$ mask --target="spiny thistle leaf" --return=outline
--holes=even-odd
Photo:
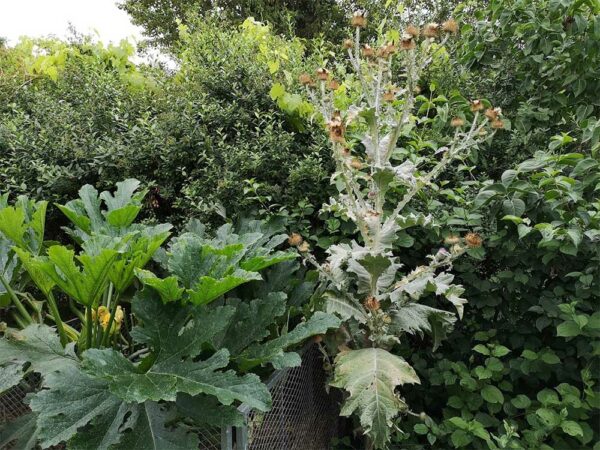
[[[361,424],[365,431],[371,438],[377,448],[383,448],[389,440],[394,417],[400,412],[406,409],[406,404],[394,393],[395,387],[408,383],[421,383],[414,370],[404,359],[380,348],[365,348],[367,349],[352,350],[341,353],[336,357],[334,379],[330,385],[347,390],[351,394],[342,406],[341,415],[350,416],[356,411],[359,415]]]

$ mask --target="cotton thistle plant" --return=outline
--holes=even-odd
[[[445,246],[429,256],[426,263],[411,269],[402,265],[401,256],[392,249],[399,234],[409,227],[432,225],[431,216],[407,211],[407,206],[416,195],[431,184],[452,162],[468,155],[469,151],[502,127],[501,111],[497,108],[486,108],[483,100],[473,100],[455,117],[448,121],[449,136],[435,152],[436,163],[426,169],[410,159],[397,162],[399,138],[409,136],[418,121],[415,112],[418,101],[420,75],[459,28],[452,18],[442,24],[429,23],[420,29],[413,25],[407,25],[397,39],[376,46],[361,43],[361,30],[366,24],[366,15],[359,12],[350,21],[355,29],[354,39],[347,39],[342,43],[354,76],[345,83],[346,90],[355,94],[351,107],[339,108],[334,98],[340,85],[327,68],[317,68],[314,77],[304,73],[300,78],[308,96],[325,121],[336,169],[331,179],[340,192],[325,208],[347,218],[356,224],[359,238],[350,242],[331,246],[326,260],[322,265],[311,255],[308,244],[295,234],[289,240],[321,274],[324,310],[341,316],[345,323],[340,332],[344,342],[336,342],[342,350],[335,358],[332,385],[346,390],[348,395],[340,414],[347,416],[356,414],[367,437],[367,448],[386,448],[396,416],[412,413],[397,390],[398,385],[420,383],[413,368],[401,357],[389,351],[407,334],[432,334],[434,350],[456,320],[455,314],[419,302],[430,291],[452,304],[461,319],[466,301],[462,296],[464,288],[453,283],[454,276],[449,272],[455,259],[471,248],[482,246],[482,238],[474,233],[446,238]],[[404,193],[399,199],[392,191]]]

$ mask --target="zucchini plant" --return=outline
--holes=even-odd
[[[170,225],[148,225],[135,223],[144,195],[135,179],[119,183],[115,192],[98,193],[91,185],[80,189],[80,198],[59,207],[75,226],[67,230],[79,246],[78,250],[62,245],[25,245],[24,233],[10,233],[15,228],[0,223],[2,237],[38,289],[30,291],[54,303],[47,317],[27,323],[15,320],[13,326],[5,324],[0,342],[0,393],[35,373],[41,377],[40,388],[26,398],[32,412],[0,427],[0,448],[11,443],[22,449],[63,445],[70,449],[97,449],[198,448],[200,430],[207,426],[241,425],[243,418],[236,408],[240,402],[264,412],[271,407],[271,395],[257,373],[260,367],[279,368],[301,364],[299,355],[290,350],[308,337],[339,327],[340,320],[324,311],[294,325],[286,322],[287,292],[269,290],[268,276],[263,280],[261,273],[284,261],[282,277],[293,278],[298,266],[295,254],[275,249],[288,237],[258,222],[249,222],[237,230],[226,224],[210,235],[202,224],[192,221],[185,232],[172,239],[166,248],[161,247],[169,236]],[[257,284],[247,292],[260,295],[248,300],[240,289],[251,281]],[[69,304],[73,318],[68,326],[60,316]],[[148,265],[153,258],[157,263],[151,272]],[[20,315],[16,304],[8,307]],[[5,276],[6,286],[14,292]]]
[[[467,157],[469,152],[506,125],[500,110],[479,99],[469,101],[457,96],[450,101],[442,96],[434,98],[420,95],[420,76],[432,62],[447,63],[445,42],[457,33],[458,25],[452,18],[442,24],[430,23],[421,28],[408,24],[401,33],[393,30],[371,43],[361,43],[361,31],[367,20],[365,14],[358,12],[352,18],[355,35],[343,43],[351,71],[341,83],[333,72],[346,73],[345,64],[319,68],[314,75],[302,74],[299,79],[328,133],[336,169],[331,178],[340,193],[323,208],[354,223],[358,237],[352,241],[329,246],[325,263],[320,264],[299,235],[290,240],[318,270],[322,281],[322,300],[318,307],[343,319],[343,326],[330,342],[335,358],[332,385],[348,392],[340,413],[345,416],[356,415],[367,438],[367,448],[384,448],[389,441],[394,419],[400,414],[413,414],[396,388],[420,382],[415,370],[392,349],[409,335],[432,334],[434,350],[456,321],[456,315],[425,301],[430,293],[449,301],[461,318],[466,300],[462,296],[464,289],[453,282],[454,277],[450,272],[454,260],[469,249],[481,246],[482,238],[475,233],[446,237],[446,247],[434,250],[425,263],[411,268],[404,262],[414,240],[405,230],[418,226],[434,226],[433,218],[411,208],[411,200],[433,186],[435,180],[452,162]],[[430,146],[434,154],[427,158],[410,152],[402,145],[428,126],[441,138]]]

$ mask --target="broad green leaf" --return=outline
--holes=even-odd
[[[135,268],[135,274],[141,283],[155,290],[160,296],[163,303],[167,303],[180,300],[184,292],[184,289],[179,287],[177,277],[173,276],[161,279],[149,271]]]
[[[76,363],[77,359],[72,346],[62,347],[59,337],[53,329],[45,325],[34,324],[20,331],[14,331],[0,339],[0,365],[4,366],[8,364],[13,364],[17,362],[30,362],[32,371],[45,375]]]
[[[395,310],[392,315],[392,323],[393,327],[396,332],[406,332],[410,334],[418,334],[422,336],[425,332],[433,335],[434,339],[434,352],[439,345],[442,335],[451,331],[456,321],[456,316],[451,313],[424,305],[416,303],[410,303]]]
[[[123,228],[127,227],[133,223],[142,208],[140,205],[126,205],[124,207],[110,211],[108,211],[105,215],[107,222],[111,225],[118,228]]]
[[[94,448],[96,450],[143,450],[150,449],[159,450],[166,449],[185,450],[198,447],[197,437],[181,428],[168,428],[169,416],[158,403],[148,402],[140,404],[123,402],[109,391],[107,382],[88,375],[73,366],[60,372],[54,373],[47,377],[46,384],[47,389],[38,392],[30,399],[30,405],[33,411],[38,413],[38,431],[42,449],[68,440],[68,448],[78,450]]]
[[[113,450],[184,450],[195,449],[199,447],[199,443],[197,435],[186,431],[184,427],[177,427],[173,428],[169,423],[170,416],[167,411],[163,410],[161,405],[151,402],[145,402],[132,409],[132,418],[127,420],[126,424],[127,428],[123,434],[122,440]]]
[[[217,427],[234,426],[244,426],[244,417],[238,409],[232,405],[222,405],[213,397],[204,395],[192,396],[185,394],[178,394],[176,402],[176,406],[179,413],[186,417],[191,418],[198,425],[205,425]]]
[[[21,248],[26,248],[26,245],[24,237],[28,227],[25,221],[25,213],[23,209],[18,207],[8,206],[0,210],[0,232],[8,239]]]
[[[109,275],[109,277],[117,292],[124,292],[131,284],[134,278],[135,270],[145,267],[159,248],[169,236],[170,225],[161,225],[154,227],[147,227],[141,232],[132,233],[126,236],[131,236],[127,241],[123,250],[115,261]]]
[[[580,425],[576,422],[571,420],[566,420],[561,423],[561,429],[567,434],[571,436],[579,437],[583,437],[584,435],[583,430]]]
[[[571,320],[568,320],[557,326],[557,337],[574,337],[580,335],[582,331],[579,325],[575,322]]]
[[[298,257],[296,254],[288,252],[276,252],[271,255],[264,255],[266,256],[258,255],[244,260],[240,263],[240,267],[244,270],[257,272],[266,268],[284,261],[292,260]]]
[[[353,318],[362,323],[366,322],[367,317],[364,308],[356,301],[350,297],[341,295],[331,291],[326,291],[323,295],[325,302],[325,308],[326,312],[339,315],[344,320],[348,320],[349,318]]]
[[[47,375],[45,379],[45,389],[38,392],[31,399],[29,405],[38,416],[39,438],[43,449],[55,445],[63,441],[67,441],[75,435],[78,429],[83,427],[98,415],[115,416],[122,402],[109,392],[106,382],[86,376],[75,366],[70,366]]]
[[[380,255],[375,256],[371,255],[367,255],[359,259],[351,258],[348,263],[348,271],[357,275],[358,279],[358,292],[361,293],[375,292],[377,286],[384,288],[388,287],[393,281],[393,275],[389,277],[386,281],[392,280],[388,283],[380,283],[380,278],[392,265],[390,258]],[[399,265],[393,265],[394,275]]]
[[[28,273],[32,280],[45,296],[49,295],[56,283],[47,275],[42,266],[48,259],[44,257],[35,257],[30,253],[15,246],[13,249],[20,259],[22,265]]]
[[[516,408],[521,409],[526,409],[531,405],[531,401],[526,395],[520,394],[511,400],[512,405]]]
[[[291,363],[298,366],[300,358],[293,355],[285,355],[284,350],[292,346],[300,343],[312,336],[320,334],[324,334],[330,329],[334,329],[339,327],[341,322],[337,317],[317,310],[309,319],[299,324],[292,330],[278,337],[268,340],[262,344],[256,344],[251,346],[241,354],[240,359],[244,360],[240,367],[246,370],[256,365],[271,362],[277,370]]]
[[[100,195],[92,185],[85,185],[79,191],[79,198],[71,201],[64,205],[56,205],[75,226],[76,230],[73,234],[80,240],[86,241],[92,233],[99,234],[118,235],[122,232],[128,232],[142,207],[142,201],[146,194],[146,190],[137,191],[141,182],[134,179],[128,179],[116,184],[117,188],[114,194],[104,190]]]
[[[204,305],[217,299],[226,293],[239,286],[250,281],[263,279],[257,272],[249,272],[241,269],[237,269],[231,275],[227,275],[221,278],[216,279],[209,276],[200,277],[194,285],[194,289],[188,289],[189,298],[190,302],[196,305]]]
[[[95,256],[84,254],[75,257],[75,252],[62,246],[55,245],[48,248],[48,258],[39,266],[56,284],[60,289],[76,301],[88,307],[96,305],[108,284],[110,271],[115,260],[118,255],[115,251],[107,249]],[[75,263],[75,258],[79,261],[80,266]]]
[[[15,386],[22,380],[23,376],[23,363],[15,361],[16,362],[0,363],[0,394]]]
[[[389,440],[394,417],[402,411],[406,410],[407,406],[394,392],[397,386],[409,383],[421,383],[414,370],[404,359],[379,348],[358,349],[340,353],[336,358],[334,377],[331,385],[348,391],[349,396],[344,403],[340,415],[349,416],[357,411],[362,426],[377,448],[384,447]]]
[[[285,314],[286,308],[286,295],[283,293],[270,293],[263,299],[258,299],[247,302],[240,302],[235,308],[235,312],[224,331],[213,341],[215,348],[227,348],[233,357],[237,357],[240,353],[250,345],[256,342],[260,342],[270,334],[269,327],[276,322],[277,318]]]
[[[484,400],[489,403],[493,403],[502,404],[504,403],[504,397],[501,391],[496,387],[492,385],[485,385],[481,391],[481,395]]]
[[[91,349],[84,352],[82,366],[86,373],[107,380],[110,391],[125,401],[141,403],[147,400],[157,401],[162,400],[175,401],[178,392],[194,395],[202,393],[216,396],[222,404],[228,405],[237,400],[264,411],[270,407],[270,395],[266,387],[255,374],[249,374],[241,377],[232,371],[220,371],[229,364],[229,352],[224,348],[205,359],[197,360],[205,345],[226,327],[233,313],[231,308],[223,307],[210,310],[199,308],[187,308],[173,303],[165,305],[156,296],[146,295],[133,300],[133,312],[142,322],[144,326],[135,328],[132,332],[133,339],[149,345],[153,355],[150,366],[143,371],[118,352],[108,349],[103,350]]]
[[[0,448],[5,449],[32,450],[37,448],[37,438],[38,434],[37,425],[37,416],[33,413],[29,413],[7,422],[0,425]]]
[[[513,197],[513,198],[505,200],[503,203],[503,212],[508,215],[511,216],[519,217],[525,212],[526,208],[524,201],[518,198]]]
[[[560,423],[561,419],[558,413],[556,413],[553,409],[547,408],[538,408],[536,411],[536,415],[543,421],[546,426],[552,427],[556,426]]]

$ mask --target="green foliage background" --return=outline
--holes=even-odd
[[[599,170],[600,6],[596,0],[496,0],[457,5],[456,14],[463,24],[452,62],[435,65],[422,84],[424,98],[460,91],[470,98],[483,97],[502,107],[513,127],[480,149],[415,204],[415,208],[435,215],[443,229],[412,236],[416,242],[410,253],[401,255],[407,265],[420,259],[452,232],[477,231],[485,237],[484,252],[473,252],[454,268],[470,302],[463,321],[434,354],[423,341],[405,342],[396,350],[415,367],[423,384],[408,391],[408,402],[415,411],[425,410],[429,417],[399,424],[408,434],[396,432],[395,443],[401,448],[513,448],[570,450],[598,448],[600,332],[600,187]],[[345,25],[338,18],[355,5],[326,8],[324,38],[302,27],[302,2],[289,2],[296,25],[271,15],[266,1],[261,13],[246,9],[229,11],[234,25],[250,14],[273,21],[275,30],[289,35],[281,38],[254,24],[219,26],[208,17],[197,19],[182,11],[185,27],[149,14],[150,2],[125,2],[123,7],[177,58],[175,70],[131,65],[129,46],[104,48],[87,40],[25,42],[14,48],[0,47],[0,176],[4,189],[62,202],[73,197],[81,184],[90,183],[102,189],[121,179],[134,176],[151,186],[147,214],[177,224],[191,216],[216,221],[242,213],[287,216],[292,231],[301,231],[319,250],[348,237],[343,219],[317,211],[328,196],[331,163],[320,127],[312,124],[293,86],[299,71],[319,66],[345,35]],[[433,134],[401,143],[405,152],[422,154]],[[277,103],[272,99],[274,82],[289,88],[289,97]],[[385,12],[388,4],[376,4]]]

